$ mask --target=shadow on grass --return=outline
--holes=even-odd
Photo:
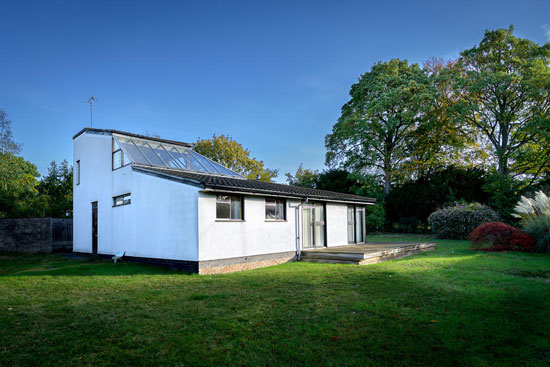
[[[0,276],[125,276],[148,275],[159,275],[176,274],[187,275],[188,273],[159,266],[138,263],[122,262],[115,264],[110,261],[101,259],[94,258],[73,260],[74,259],[62,259],[51,256],[46,256],[39,258],[35,257],[26,257],[29,261],[23,265],[19,259],[10,264],[11,260],[0,260],[0,266],[2,269]]]
[[[547,314],[549,296],[548,289],[520,277],[501,283],[492,272],[503,265],[477,265],[487,279],[477,285],[463,264],[459,269],[468,280],[440,277],[446,270],[440,267],[418,276],[383,264],[365,267],[308,263],[295,263],[239,273],[194,278],[164,277],[154,282],[137,277],[107,286],[92,275],[109,276],[147,274],[174,274],[171,270],[143,264],[73,261],[60,263],[42,262],[43,266],[59,266],[43,272],[28,266],[23,275],[84,275],[93,277],[71,279],[79,292],[69,293],[65,283],[49,282],[46,288],[36,279],[17,279],[26,285],[24,298],[9,312],[20,312],[16,318],[0,312],[0,321],[9,326],[0,336],[0,365],[56,364],[60,366],[81,365],[83,359],[90,365],[272,365],[355,366],[359,365],[460,366],[491,365],[500,366],[545,365],[549,358],[547,344],[550,329]],[[17,299],[17,289],[10,284],[4,289]],[[48,307],[36,308],[35,304],[47,303]]]

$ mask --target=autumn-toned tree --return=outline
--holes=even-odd
[[[265,168],[263,162],[251,157],[249,150],[244,148],[241,144],[232,139],[231,137],[223,135],[217,136],[214,134],[212,139],[203,139],[199,138],[193,145],[193,150],[201,154],[250,179],[258,179],[264,181],[270,181],[278,175],[278,170],[273,170]]]

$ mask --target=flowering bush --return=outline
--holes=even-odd
[[[472,248],[479,249],[483,249],[493,251],[523,251],[528,252],[533,250],[534,245],[534,241],[529,235],[514,227],[500,222],[490,222],[482,225],[477,228],[470,234],[469,238],[472,244]]]
[[[492,209],[484,205],[477,203],[471,203],[469,204],[461,204],[437,210],[428,216],[428,222],[432,230],[439,238],[460,239],[466,239],[472,230],[484,223],[497,221],[500,219],[498,213]]]

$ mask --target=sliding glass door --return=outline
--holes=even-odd
[[[347,207],[347,231],[348,243],[364,243],[366,234],[365,217],[365,207],[358,207],[351,205]]]
[[[348,243],[355,243],[355,207],[353,206],[348,206],[347,209],[347,229]]]
[[[303,205],[303,248],[316,248],[326,246],[326,235],[325,208],[323,203],[312,203]]]
[[[364,207],[362,208],[356,208],[356,243],[364,243],[365,241],[365,209]]]

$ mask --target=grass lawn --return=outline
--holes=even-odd
[[[398,260],[370,266],[339,265],[296,262],[273,267],[231,274],[207,276],[189,275],[146,265],[65,259],[58,256],[0,255],[0,366],[159,365],[181,366],[224,365],[405,366],[550,366],[550,256],[537,254],[475,252],[468,249],[468,242],[437,240],[437,250]],[[369,241],[394,241],[419,240],[417,236],[388,236],[370,236]]]

